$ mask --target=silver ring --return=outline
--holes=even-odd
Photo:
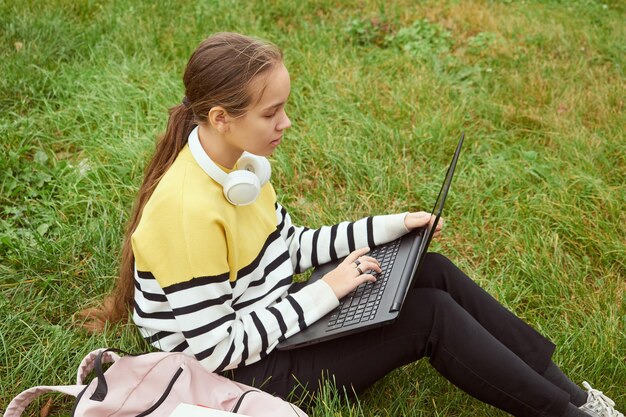
[[[358,265],[357,266],[356,268],[359,273],[359,275],[365,274],[364,273],[360,268]]]

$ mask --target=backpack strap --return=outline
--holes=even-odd
[[[117,361],[121,357],[112,349],[101,348],[93,351],[86,355],[81,362],[78,368],[77,373],[77,384],[80,385],[84,384],[85,379],[94,369],[98,356],[101,356],[101,364],[108,363]],[[118,352],[123,353],[122,350]]]
[[[15,397],[8,406],[4,414],[4,417],[20,417],[28,405],[34,400],[41,395],[50,392],[58,392],[70,395],[75,397],[86,387],[83,385],[67,385],[63,386],[39,386],[31,388],[22,392]]]
[[[95,371],[97,382],[96,388],[90,398],[90,400],[103,402],[108,392],[108,387],[102,364],[115,361],[121,357],[116,353],[121,353],[127,356],[137,356],[118,349],[110,348],[108,349],[102,349],[97,353],[93,362],[93,367]]]
[[[79,366],[77,372],[77,385],[51,386],[37,386],[24,391],[16,396],[11,402],[4,413],[4,417],[20,417],[28,405],[38,397],[49,392],[58,392],[63,393],[77,397],[86,387],[83,380],[95,369],[99,387],[96,391],[100,397],[104,398],[107,392],[107,388],[102,369],[103,364],[114,362],[121,358],[118,353],[126,354],[127,353],[117,349],[110,349],[100,348],[91,352],[84,357]]]

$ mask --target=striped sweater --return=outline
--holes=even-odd
[[[322,279],[296,291],[292,288],[293,276],[310,268],[344,256],[356,248],[386,243],[406,233],[403,214],[368,217],[354,222],[346,222],[313,230],[292,224],[289,214],[276,200],[275,192],[269,183],[264,186],[258,199],[249,206],[232,206],[224,197],[221,186],[209,177],[186,146],[161,180],[144,208],[140,222],[132,236],[132,243],[135,260],[135,290],[133,319],[145,339],[159,350],[180,351],[193,355],[210,371],[222,371],[253,363],[268,355],[281,340],[294,334],[317,320],[339,304],[331,288]]]

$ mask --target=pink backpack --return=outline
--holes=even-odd
[[[113,349],[98,349],[87,355],[82,361],[77,372],[77,384],[62,386],[38,386],[24,391],[13,399],[4,413],[4,417],[19,417],[34,399],[44,393],[56,391],[77,397],[72,413],[72,417],[119,417],[134,416],[168,417],[180,403],[199,405],[218,410],[227,411],[253,417],[259,416],[286,417],[306,417],[305,413],[296,406],[269,394],[205,370],[196,359],[185,354],[159,352],[142,354],[136,356],[128,355],[121,357],[115,352],[123,353]],[[88,385],[82,382],[93,369],[96,375]],[[102,365],[106,363],[113,363],[104,373]]]

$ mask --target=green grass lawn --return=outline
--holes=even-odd
[[[167,110],[183,97],[181,74],[189,56],[201,40],[214,31],[237,31],[271,40],[283,48],[292,79],[292,94],[287,110],[294,124],[273,159],[273,184],[296,222],[313,227],[372,214],[430,208],[461,130],[466,131],[466,142],[446,210],[446,229],[434,248],[450,257],[499,300],[559,345],[554,360],[577,382],[587,380],[616,400],[621,411],[626,411],[626,170],[625,109],[626,5],[620,0],[520,1],[268,1],[22,1],[0,0],[0,411],[19,392],[34,385],[70,384],[82,355],[102,345],[143,352],[147,348],[131,324],[114,326],[95,336],[76,327],[76,311],[100,301],[115,283],[123,230],[155,138],[165,127]],[[505,415],[457,390],[422,361],[395,371],[351,404],[327,386],[315,405],[314,416],[488,416]],[[55,415],[69,415],[71,400],[55,400]]]

